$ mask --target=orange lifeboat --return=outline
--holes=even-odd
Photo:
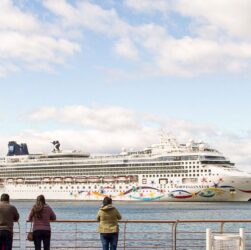
[[[78,183],[86,183],[88,179],[86,178],[88,177],[79,177],[74,180]]]
[[[14,183],[14,179],[13,178],[9,178],[5,181],[7,181],[7,183]]]
[[[53,182],[59,183],[62,182],[62,178],[60,177],[54,177],[53,180]]]
[[[101,178],[97,176],[93,176],[88,178],[88,182],[93,183],[97,183],[101,182]]]
[[[64,182],[70,183],[68,182],[73,182],[73,178],[71,177],[66,177],[64,178]]]
[[[17,178],[16,181],[16,183],[24,183],[24,178]]]
[[[125,182],[128,181],[128,177],[126,176],[118,176],[117,179],[117,181],[121,182]]]
[[[115,182],[116,181],[116,177],[112,176],[104,176],[103,179],[104,182]]]
[[[129,176],[130,183],[131,182],[138,182],[138,176],[134,175],[135,176]]]
[[[51,182],[51,178],[49,177],[44,177],[43,179],[42,177],[42,182],[49,183],[47,182]]]

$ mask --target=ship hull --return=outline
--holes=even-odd
[[[243,186],[238,188],[228,185],[211,186],[203,184],[194,187],[184,188],[177,186],[172,187],[168,190],[160,189],[158,187],[150,186],[140,186],[137,184],[128,184],[124,185],[118,184],[109,184],[99,187],[95,184],[62,184],[58,183],[52,184],[46,184],[34,185],[13,183],[4,185],[0,189],[0,193],[8,193],[13,200],[17,199],[20,200],[34,200],[38,195],[43,194],[49,200],[77,200],[75,201],[88,200],[93,201],[102,199],[107,196],[111,197],[113,200],[124,201],[160,201],[183,202],[198,202],[239,201],[247,201],[251,199],[251,188]]]

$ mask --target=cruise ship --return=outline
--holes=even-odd
[[[237,169],[234,164],[215,149],[205,143],[191,141],[185,144],[179,144],[175,138],[163,136],[159,143],[150,146],[142,150],[124,151],[118,154],[102,155],[97,155],[76,151],[61,151],[59,141],[53,141],[54,148],[51,153],[43,154],[29,154],[28,148],[25,143],[19,144],[14,141],[9,142],[7,156],[0,157],[0,191],[9,194],[12,199],[26,200],[35,199],[37,195],[42,194],[49,200],[102,200],[106,195],[115,200],[134,201],[218,201],[249,201],[251,197],[251,175]]]

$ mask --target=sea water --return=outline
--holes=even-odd
[[[164,220],[211,219],[217,219],[221,220],[226,219],[251,219],[251,202],[123,202],[114,201],[114,205],[121,213],[124,220]],[[96,214],[102,202],[93,202],[87,201],[75,202],[65,202],[49,201],[48,204],[52,207],[56,214],[58,219],[77,220],[92,219],[96,219]],[[35,202],[29,201],[13,201],[12,204],[16,206],[20,214],[20,223],[24,224],[30,210]]]
[[[122,202],[114,201],[114,205],[120,212],[124,220],[214,220],[247,220],[251,219],[251,202],[167,202]],[[57,215],[57,219],[62,220],[89,220],[96,219],[96,215],[101,205],[101,201],[93,202],[87,201],[75,202],[49,201],[48,203]],[[25,230],[27,232],[27,227],[26,220],[34,202],[30,201],[13,201],[12,204],[16,206],[20,214],[20,223],[21,239],[20,244],[22,245],[21,249],[24,249]],[[192,225],[186,225],[185,230],[199,230],[200,226],[202,231],[205,230],[205,226],[200,223]],[[52,226],[54,231],[59,231],[61,226],[70,231],[74,229],[70,225],[58,224],[54,223]],[[137,225],[131,225],[131,230],[135,229],[135,233],[141,231],[146,226],[141,224]],[[84,224],[80,230],[93,230],[93,225],[96,229],[97,225]],[[151,225],[151,230],[160,230],[164,225]],[[231,229],[235,229],[236,225],[231,225]],[[242,227],[241,222],[237,227]],[[210,227],[214,228],[214,224]]]

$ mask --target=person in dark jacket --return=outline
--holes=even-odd
[[[15,206],[11,205],[9,202],[9,195],[5,193],[1,195],[0,210],[0,249],[9,250],[13,249],[12,248],[13,236],[13,224],[19,220],[19,214]]]
[[[103,249],[104,250],[115,250],[117,249],[117,245],[119,233],[118,220],[120,220],[121,216],[117,209],[112,205],[112,199],[109,197],[105,197],[103,201],[103,205],[102,206],[99,210],[97,216],[97,220],[99,221],[99,225],[98,232],[100,233],[100,237]]]
[[[50,225],[50,221],[56,220],[56,216],[54,212],[49,205],[47,205],[45,201],[45,197],[43,195],[39,195],[37,198],[35,205],[33,206],[29,214],[28,219],[28,220],[33,222],[33,237],[35,248],[35,250],[41,250],[41,244],[43,240],[43,244],[44,250],[49,250],[50,248],[51,230]]]

